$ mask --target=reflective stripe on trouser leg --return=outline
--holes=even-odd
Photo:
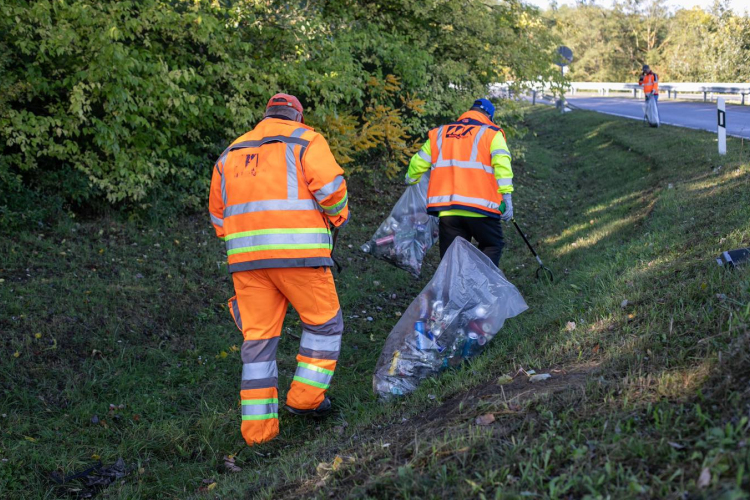
[[[242,422],[241,429],[243,437],[249,445],[261,443],[269,440],[279,434],[277,381],[278,373],[275,358],[279,337],[273,337],[269,339],[245,340],[242,345],[241,356],[243,363],[241,389],[241,408]]]
[[[333,318],[321,325],[311,325],[303,323],[303,332],[299,352],[297,357],[298,365],[287,399],[287,405],[299,409],[314,409],[322,402],[333,376],[340,350],[343,328],[343,317],[340,309]]]

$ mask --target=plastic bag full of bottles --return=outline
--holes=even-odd
[[[397,202],[389,215],[379,227],[370,240],[362,246],[361,250],[409,272],[415,276],[419,276],[424,258],[429,248],[433,246],[438,239],[438,218],[427,214],[426,203],[426,196],[429,179],[429,174],[423,176],[418,184],[409,186]]]
[[[450,368],[458,367],[463,361],[479,354],[504,325],[506,319],[511,318],[526,310],[528,306],[518,290],[485,255],[463,238],[458,237],[449,248],[430,282],[410,305],[390,333],[377,364],[373,381],[374,392],[385,399],[414,391],[421,381]]]

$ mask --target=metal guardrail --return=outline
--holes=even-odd
[[[745,96],[750,95],[750,83],[710,83],[682,82],[680,83],[659,83],[659,90],[667,92],[669,98],[677,99],[678,93],[703,93],[704,101],[706,103],[709,94],[719,94],[740,95],[743,106],[745,102]],[[609,91],[632,91],[634,99],[642,95],[642,87],[635,83],[607,82],[570,82],[570,90],[573,95],[578,91],[586,90],[591,91],[596,91],[601,95],[609,95]]]

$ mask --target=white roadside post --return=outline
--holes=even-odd
[[[718,151],[720,155],[726,155],[726,123],[725,100],[722,96],[717,99],[717,116],[718,124],[717,122],[718,140]]]

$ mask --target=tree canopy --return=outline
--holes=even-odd
[[[551,61],[556,42],[540,12],[515,0],[450,2],[439,0],[306,0],[152,0],[99,2],[92,0],[9,0],[0,5],[0,180],[0,219],[5,222],[28,216],[34,204],[51,197],[78,206],[109,204],[148,208],[158,197],[176,207],[198,208],[204,206],[211,165],[228,142],[253,127],[261,117],[268,97],[280,91],[298,95],[306,108],[306,120],[326,134],[340,162],[350,172],[366,168],[393,176],[415,148],[415,141],[439,120],[454,118],[493,82],[555,77]]]
[[[666,0],[625,0],[615,2],[611,9],[590,1],[580,1],[574,6],[555,6],[544,13],[554,24],[554,31],[574,52],[576,58],[570,69],[569,77],[575,81],[631,81],[637,78],[643,64],[649,64],[659,75],[662,81],[741,82],[750,80],[750,17],[732,12],[727,1],[715,0],[707,9],[699,8],[671,10]]]

